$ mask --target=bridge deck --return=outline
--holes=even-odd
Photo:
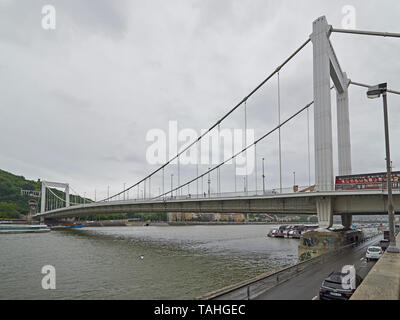
[[[246,213],[282,213],[313,214],[317,214],[316,202],[318,198],[329,197],[333,199],[333,210],[334,214],[348,213],[351,214],[386,214],[387,207],[386,203],[387,199],[386,191],[378,190],[367,190],[363,191],[342,191],[320,192],[299,193],[227,197],[197,198],[185,198],[158,200],[132,200],[105,202],[99,202],[81,205],[77,205],[38,214],[34,217],[56,218],[80,216],[88,216],[98,214],[116,214],[132,212],[192,212],[231,213],[235,212]],[[395,191],[393,195],[395,208],[400,208],[400,191]]]

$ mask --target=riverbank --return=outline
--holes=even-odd
[[[222,221],[209,221],[211,222],[203,221],[172,221],[168,222],[160,221],[140,221],[118,220],[100,220],[102,221],[82,222],[88,227],[96,227],[115,226],[113,227],[122,226],[191,226],[202,225],[206,226],[211,225],[277,225],[282,223],[280,222],[244,222]],[[284,222],[285,225],[300,224],[306,224],[308,223],[294,222]]]

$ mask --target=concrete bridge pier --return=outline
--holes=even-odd
[[[322,197],[322,198],[316,200],[317,211],[317,215],[318,219],[319,227],[323,229],[327,229],[331,227],[333,224],[333,214],[332,201],[331,197]]]
[[[352,224],[352,214],[344,213],[342,213],[341,216],[342,225],[343,225],[345,229],[350,229],[350,228]]]

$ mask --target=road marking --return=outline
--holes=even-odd
[[[311,299],[313,300],[317,300],[318,298],[318,296],[315,296]]]

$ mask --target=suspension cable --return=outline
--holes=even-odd
[[[280,192],[282,192],[282,164],[281,145],[281,127],[279,126],[278,134],[279,154],[279,174],[280,188]],[[277,96],[278,104],[277,102],[278,108],[278,125],[282,124],[281,123],[281,113],[280,94],[280,74],[278,71],[277,76]]]
[[[278,72],[293,58],[312,40],[309,38],[297,49],[281,64],[270,74],[257,86],[246,96],[229,111],[223,116],[207,130],[202,134],[194,141],[179,152],[164,164],[142,179],[128,188],[113,195],[103,199],[98,202],[106,201],[115,197],[121,194],[127,190],[131,189],[138,185],[149,177],[155,174],[164,168],[199,141],[211,131],[219,124],[223,121],[238,108],[248,99],[255,93],[266,83]]]
[[[231,157],[227,159],[205,172],[201,175],[187,182],[186,183],[171,190],[164,194],[167,194],[177,190],[178,189],[183,187],[208,174],[208,175],[213,171],[225,164],[229,161],[235,158],[246,151],[251,147],[255,145],[276,131],[281,127],[297,116],[305,110],[309,108],[314,102],[315,101],[312,101],[291,116],[271,130],[259,138]],[[163,196],[164,195],[162,195],[155,197],[151,199],[154,200],[159,198]]]

